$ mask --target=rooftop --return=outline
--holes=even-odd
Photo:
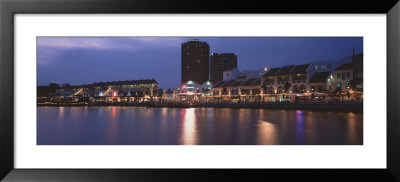
[[[307,69],[309,65],[310,64],[304,64],[302,65],[297,65],[291,73],[292,74],[298,74],[307,73]]]
[[[223,84],[219,86],[221,87],[228,87],[232,85],[236,80],[231,80],[226,82]]]
[[[265,74],[263,75],[265,76],[275,76],[276,72],[281,68],[272,68]]]
[[[222,86],[222,85],[226,83],[226,81],[221,81],[217,83],[213,86],[213,88],[217,88]]]
[[[243,82],[244,81],[237,81],[237,80],[231,84],[230,87],[232,87],[241,86]]]
[[[326,82],[326,80],[328,77],[330,73],[331,72],[316,72],[312,77],[309,82],[309,83],[313,83]]]
[[[339,67],[335,69],[335,71],[342,70],[348,70],[353,68],[353,64],[351,63],[346,63],[348,64],[343,64],[339,66]]]
[[[249,79],[242,84],[244,86],[251,86],[253,82],[257,80],[256,78],[251,78]]]
[[[277,75],[287,75],[291,74],[291,70],[296,66],[292,65],[290,66],[286,66],[281,68],[276,74]]]
[[[261,85],[261,78],[259,78],[251,84],[254,86],[257,85]]]

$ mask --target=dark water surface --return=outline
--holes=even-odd
[[[335,144],[344,145],[363,145],[363,113],[339,112],[318,112],[312,111],[290,110],[244,109],[216,108],[156,108],[109,106],[105,107],[37,107],[37,145],[44,145],[124,145],[234,145],[252,145],[256,144],[263,145],[327,145]]]

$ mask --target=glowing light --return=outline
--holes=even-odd
[[[273,145],[278,143],[277,132],[277,127],[272,123],[267,121],[261,120],[259,120],[258,124],[257,135],[256,133],[257,139],[257,144],[266,145]]]
[[[193,84],[193,81],[188,81],[187,84]]]
[[[115,97],[119,95],[118,94],[117,92],[113,92],[113,96]]]
[[[183,129],[181,139],[182,144],[187,145],[193,145],[197,144],[198,137],[197,135],[197,131],[195,113],[195,109],[193,108],[189,108],[191,109],[186,109],[182,111],[184,115],[183,125]]]
[[[304,120],[304,112],[300,110],[296,110],[296,144],[304,144],[305,142],[304,131],[305,133]]]
[[[269,69],[266,67],[265,66],[264,71],[267,71]]]

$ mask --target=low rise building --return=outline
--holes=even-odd
[[[343,64],[341,65],[332,72],[331,71],[330,77],[328,80],[328,88],[329,92],[335,93],[338,97],[339,96],[340,100],[352,100],[354,99],[352,95],[353,91],[351,84],[351,83],[353,79],[353,64],[351,63],[346,63],[348,64]]]
[[[158,98],[158,83],[153,79],[149,79],[145,80],[129,80],[123,81],[101,82],[76,86],[61,87],[56,91],[59,102],[68,101],[75,102],[79,101],[92,102],[128,102],[126,103],[152,101]]]
[[[211,91],[212,85],[210,81],[207,81],[201,84],[199,84],[191,80],[190,80],[185,83],[182,83],[175,91],[176,95],[175,97],[177,101],[194,102],[205,101],[210,95],[211,97]]]

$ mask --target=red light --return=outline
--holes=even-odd
[[[114,97],[117,96],[117,92],[114,92],[113,95]]]

